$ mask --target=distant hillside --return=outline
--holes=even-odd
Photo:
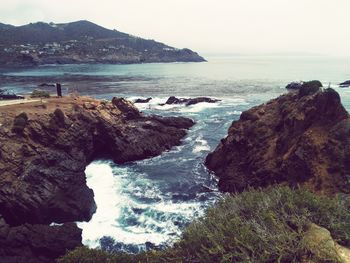
[[[78,21],[70,23],[60,24],[37,22],[22,26],[13,26],[0,23],[0,63],[7,65],[28,65],[62,63],[137,63],[160,62],[200,62],[205,60],[196,53],[188,49],[178,49],[153,40],[148,40],[137,37],[115,30],[110,30],[88,21]]]

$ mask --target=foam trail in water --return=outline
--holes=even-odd
[[[164,196],[158,189],[154,182],[146,178],[141,174],[136,174],[128,167],[112,167],[113,163],[106,161],[95,161],[86,168],[87,185],[94,190],[95,198],[97,209],[90,222],[79,223],[78,226],[83,229],[83,243],[88,246],[94,248],[98,247],[100,239],[105,236],[110,236],[116,241],[125,244],[144,245],[147,241],[157,245],[167,242],[177,236],[181,233],[181,224],[187,223],[194,217],[202,213],[201,204],[194,201],[174,203],[172,200],[167,200]]]
[[[198,137],[197,137],[195,141],[196,143],[192,151],[194,153],[198,153],[204,151],[210,151],[210,148],[207,141],[203,139],[203,136],[201,135]]]

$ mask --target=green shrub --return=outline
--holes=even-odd
[[[26,113],[24,112],[22,112],[14,118],[13,127],[12,126],[12,131],[19,134],[22,133],[28,121],[28,117]]]
[[[32,98],[49,98],[50,96],[49,92],[40,90],[33,90],[33,91],[30,96]]]
[[[80,248],[69,253],[58,261],[61,263],[88,262],[230,262],[300,262],[306,259],[316,262],[324,262],[305,247],[302,241],[305,232],[311,222],[328,229],[331,233],[334,240],[345,246],[350,246],[350,213],[345,203],[339,199],[316,195],[304,189],[293,190],[288,187],[277,186],[261,190],[253,190],[244,192],[238,195],[228,195],[207,211],[205,216],[192,223],[184,232],[180,241],[171,248],[161,251],[152,251],[141,253],[137,255],[128,255],[120,253],[110,254],[101,251],[84,248]],[[337,259],[327,259],[327,262],[337,262]]]
[[[62,110],[58,108],[54,111],[54,118],[55,118],[57,123],[61,125],[63,125],[65,122],[65,116]]]

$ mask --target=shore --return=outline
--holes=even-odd
[[[33,99],[25,98],[27,99],[22,100],[24,99],[12,100],[0,100],[0,107],[12,105],[24,104],[29,103],[34,103],[40,101],[39,99]]]
[[[121,98],[115,98],[110,102],[87,97],[67,96],[60,98],[49,98],[42,101],[31,100],[27,103],[6,104],[1,107],[0,120],[0,229],[7,229],[0,232],[0,255],[19,262],[48,262],[81,244],[81,230],[72,222],[89,221],[96,210],[93,191],[86,185],[85,167],[98,156],[106,156],[118,163],[140,160],[156,156],[176,145],[180,144],[188,129],[195,123],[191,119],[179,117],[144,116],[133,104]],[[40,246],[42,253],[37,251],[36,245]],[[63,225],[51,225],[52,221]],[[56,246],[58,239],[63,242]]]

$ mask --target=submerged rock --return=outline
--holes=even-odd
[[[47,232],[51,231],[48,225],[52,222],[61,223],[90,220],[96,209],[93,191],[86,186],[85,168],[95,157],[105,157],[113,159],[117,163],[123,163],[153,157],[181,143],[181,139],[186,135],[186,130],[194,124],[192,120],[180,117],[143,116],[133,104],[123,99],[113,98],[112,103],[86,98],[48,98],[45,108],[37,107],[42,102],[36,102],[19,105],[5,106],[1,108],[0,124],[0,214],[8,225],[12,227],[26,227],[30,231],[34,231],[34,225],[47,224]],[[29,118],[20,135],[11,131],[14,117],[24,111]],[[2,255],[9,255],[12,250],[2,249]],[[27,235],[18,237],[18,242],[27,242],[23,240]]]
[[[140,99],[140,98],[135,100],[134,103],[147,103],[152,100],[151,96],[150,98],[144,99]]]
[[[348,80],[339,84],[340,87],[350,87],[350,80]]]
[[[188,106],[200,103],[202,102],[213,103],[219,102],[220,100],[208,98],[208,97],[187,98],[178,98],[174,96],[172,96],[168,98],[169,99],[165,102],[166,103],[161,105],[183,104],[186,104],[184,105]]]
[[[229,130],[228,135],[206,159],[206,166],[220,177],[219,186],[221,190],[230,192],[241,191],[250,186],[257,187],[263,187],[271,184],[286,182],[292,185],[303,184],[312,190],[324,193],[334,193],[339,192],[350,193],[350,116],[341,104],[340,97],[338,93],[332,89],[321,90],[318,82],[304,83],[299,92],[287,94],[244,112],[238,121],[234,121]]]

